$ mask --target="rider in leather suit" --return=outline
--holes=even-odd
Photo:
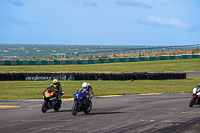
[[[87,98],[90,102],[92,98],[94,93],[92,92],[92,88],[90,84],[86,82],[85,81],[82,85],[82,86],[79,90],[78,92],[85,91],[86,91],[86,95],[87,93],[86,98],[86,100]]]
[[[56,96],[60,102],[61,100],[61,98],[60,98],[62,94],[62,88],[60,82],[59,83],[57,79],[54,79],[52,85],[51,83],[50,88],[54,87],[53,88],[57,94],[56,95]]]

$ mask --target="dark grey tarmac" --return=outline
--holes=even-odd
[[[78,112],[77,116],[72,116],[71,109],[74,101],[64,101],[61,108],[59,112],[54,112],[53,110],[49,110],[45,113],[42,113],[41,108],[43,100],[28,100],[6,101],[0,101],[0,105],[7,105],[24,106],[20,108],[10,109],[0,109],[0,133],[42,133],[46,132],[51,133],[78,133],[82,132],[89,133],[200,133],[200,106],[196,105],[192,108],[189,107],[189,102],[193,94],[158,94],[156,95],[127,95],[115,97],[108,97],[104,98],[100,97],[94,97],[92,101],[93,101],[93,108],[90,114],[86,115],[82,112]]]
[[[190,76],[188,77],[193,76],[200,76],[200,71],[187,71],[186,74],[187,77]]]

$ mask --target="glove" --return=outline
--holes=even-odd
[[[94,94],[94,93],[89,97],[92,98]]]

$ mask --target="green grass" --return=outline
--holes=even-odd
[[[27,66],[29,65],[21,66],[0,66],[0,72],[111,72],[115,73],[130,72],[157,72],[176,71],[192,71],[199,70],[200,62],[200,58],[194,58],[192,59],[180,59],[168,60],[148,61],[133,62],[113,63],[91,64],[73,65],[33,65]]]
[[[157,72],[180,71],[192,71],[199,70],[200,62],[200,58],[193,59],[171,60],[147,61],[135,62],[113,63],[94,64],[74,65],[53,65],[33,66],[35,65],[29,66],[0,66],[0,72],[116,72],[120,73],[125,72]],[[126,81],[88,81],[92,85],[95,96],[109,95],[130,94],[156,93],[192,93],[192,88],[199,84],[200,77],[187,77],[187,79],[175,80],[136,80],[132,82]],[[31,99],[42,99],[42,93],[53,81],[0,81],[0,99],[3,100]],[[60,81],[62,85],[64,92],[63,98],[68,98],[72,97],[75,91],[80,88],[83,81]]]
[[[187,79],[177,80],[136,80],[132,82],[128,81],[88,81],[92,86],[93,87],[93,91],[95,94],[95,96],[110,95],[131,94],[157,93],[192,93],[192,88],[199,84],[200,78],[200,77],[188,77]],[[42,92],[50,85],[52,81],[0,81],[1,86],[0,89],[0,99],[3,100],[7,100],[28,99],[42,99]],[[62,97],[63,98],[68,98],[72,97],[76,90],[80,88],[83,81],[60,81],[62,86],[65,93]]]

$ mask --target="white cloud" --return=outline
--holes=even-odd
[[[195,30],[192,26],[192,25],[185,23],[184,23],[177,19],[173,18],[164,18],[153,16],[150,16],[146,17],[146,19],[142,21],[140,21],[140,23],[150,25],[156,27],[154,26],[159,26],[170,27],[175,28],[179,30],[188,31],[195,31]]]

